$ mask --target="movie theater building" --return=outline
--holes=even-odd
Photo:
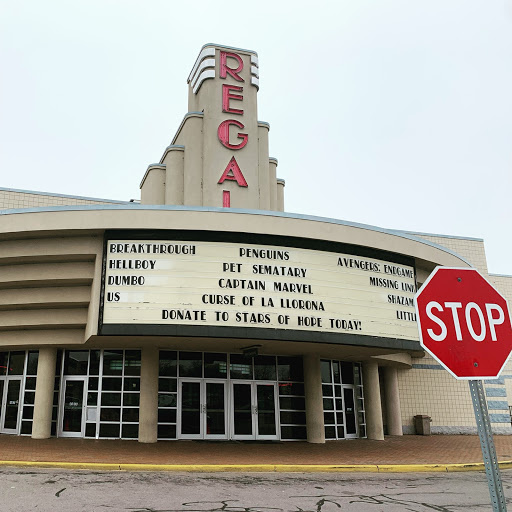
[[[284,212],[284,181],[276,177],[277,161],[268,154],[269,125],[257,118],[258,58],[255,52],[216,45],[203,46],[188,78],[189,110],[159,162],[149,166],[141,181],[141,203],[89,198],[22,190],[0,188],[0,433],[37,437],[128,438],[147,443],[173,439],[309,441],[317,444],[332,440],[414,433],[415,415],[431,416],[433,433],[476,432],[468,384],[455,380],[420,348],[413,302],[414,293],[436,266],[476,266],[508,299],[512,299],[512,277],[487,275],[483,240],[404,232],[343,221]],[[500,379],[485,384],[494,431],[510,433],[511,370],[508,366]]]

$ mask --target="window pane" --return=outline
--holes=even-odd
[[[230,375],[231,379],[252,379],[252,358],[239,354],[230,354]]]
[[[88,389],[93,390],[97,390],[98,388],[98,377],[89,377]]]
[[[8,352],[0,352],[0,375],[6,375],[7,371],[8,359]]]
[[[300,383],[289,383],[281,382],[278,384],[279,394],[282,395],[297,395],[304,396],[304,384]]]
[[[24,404],[29,404],[33,405],[34,403],[35,397],[35,393],[33,392],[25,392],[24,399]]]
[[[341,377],[340,372],[339,365],[338,361],[333,361],[332,363],[334,382],[336,383],[340,383],[341,381]]]
[[[37,351],[31,351],[28,353],[27,374],[28,375],[37,375],[38,358],[39,352]]]
[[[327,425],[331,424],[335,424],[335,420],[334,413],[330,412],[324,412],[324,423]]]
[[[176,394],[161,394],[161,392],[158,396],[158,406],[161,407],[176,407],[177,400],[176,399]]]
[[[177,377],[177,351],[160,351],[159,360],[159,376],[166,376]]]
[[[159,380],[159,391],[164,392],[176,392],[177,390],[177,379],[161,378]]]
[[[102,393],[101,396],[101,405],[104,406],[114,406],[121,405],[121,393]]]
[[[323,384],[322,386],[322,390],[323,396],[328,397],[332,397],[333,395],[333,389],[332,385],[326,384],[328,385]]]
[[[88,437],[95,437],[96,435],[96,424],[94,423],[87,423],[86,426],[85,436]]]
[[[60,376],[62,368],[62,364],[63,350],[57,350],[56,367],[56,376]]]
[[[161,423],[176,423],[176,409],[159,409],[158,412],[158,422]]]
[[[94,392],[88,392],[87,397],[87,405],[90,406],[95,406],[97,405],[98,393]]]
[[[280,420],[281,424],[306,424],[306,419],[305,412],[287,411],[280,411]]]
[[[120,378],[103,378],[102,381],[102,387],[103,391],[121,391],[122,379]]]
[[[307,437],[306,426],[282,426],[281,429],[281,439],[306,439]]]
[[[281,356],[277,358],[278,362],[278,381],[294,381],[303,382],[304,379],[303,374],[303,363],[301,357],[289,357]]]
[[[138,393],[124,393],[123,396],[123,405],[126,406],[139,406],[140,398],[140,394]]]
[[[325,438],[328,439],[336,439],[336,431],[334,426],[326,426],[325,429]]]
[[[202,353],[198,352],[180,352],[179,357],[179,373],[180,377],[202,377]]]
[[[99,437],[106,437],[117,438],[119,437],[120,425],[118,424],[100,424],[100,430]]]
[[[30,435],[32,432],[32,422],[30,421],[23,421],[22,423],[21,430],[21,434],[26,435]]]
[[[119,422],[120,420],[120,408],[101,408],[100,421],[104,421]]]
[[[334,410],[334,404],[333,399],[327,398],[323,398],[323,406],[324,410]]]
[[[124,379],[124,391],[139,391],[140,389],[140,378],[136,377],[130,377]]]
[[[37,377],[27,377],[25,381],[25,389],[30,390],[35,390]]]
[[[105,350],[103,354],[103,375],[121,375],[123,366],[123,350],[109,351]]]
[[[123,417],[123,422],[138,422],[139,420],[139,409],[137,408],[124,408],[123,410],[122,419]]]
[[[140,375],[141,361],[141,350],[125,350],[125,362],[124,375],[131,375],[136,376]]]
[[[87,375],[88,363],[89,355],[89,351],[65,351],[64,374],[67,375]]]
[[[205,378],[227,378],[227,354],[209,353],[204,353],[204,364]]]
[[[356,385],[360,385],[362,384],[361,379],[361,369],[360,364],[356,363],[354,363],[354,381]]]
[[[341,362],[341,368],[342,380],[343,384],[353,384],[354,382],[354,378],[353,363]]]
[[[89,374],[92,375],[99,375],[100,350],[92,350],[90,353],[90,361]]]
[[[161,439],[175,439],[176,437],[176,425],[158,425],[158,438]]]
[[[275,356],[256,356],[254,359],[254,365],[255,379],[260,380],[276,380],[276,360]]]
[[[134,439],[138,438],[138,423],[137,425],[133,425],[127,424],[129,425],[123,425],[122,428],[122,438]]]
[[[287,397],[279,396],[280,409],[305,410],[305,399],[302,397]]]
[[[9,375],[23,375],[24,366],[25,358],[25,352],[10,352],[9,365]]]
[[[327,360],[321,360],[321,372],[322,382],[325,383],[330,383],[332,382],[331,369],[331,362]]]

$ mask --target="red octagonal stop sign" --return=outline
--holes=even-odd
[[[420,342],[425,349],[458,379],[478,379],[497,378],[507,361],[512,349],[512,328],[507,301],[476,269],[437,267],[417,293],[414,300],[417,314]]]

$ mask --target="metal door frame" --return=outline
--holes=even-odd
[[[280,440],[280,423],[279,418],[278,395],[277,391],[278,389],[277,381],[253,380],[237,380],[230,380],[229,393],[229,430],[230,432],[229,439],[238,440]],[[233,386],[238,384],[244,384],[250,386],[251,390],[251,405],[250,403],[252,422],[252,435],[235,435],[234,414],[234,393]],[[258,385],[272,385],[274,390],[274,404],[276,431],[276,435],[260,435],[258,431],[258,418],[257,387]]]
[[[343,400],[344,436],[345,439],[354,439],[359,438],[358,405],[357,401],[356,384],[346,384],[342,386]],[[356,430],[355,434],[347,434],[346,408],[346,402],[344,394],[344,389],[350,389],[353,395],[354,409],[355,428]]]
[[[224,379],[185,378],[178,378],[177,417],[177,439],[199,440],[204,439],[228,439],[229,428],[228,411],[228,381]],[[206,392],[206,387],[208,383],[222,384],[224,387],[224,411],[225,435],[217,434],[207,434],[207,427]],[[199,398],[200,430],[199,434],[181,434],[182,422],[182,385],[187,382],[199,384]]]

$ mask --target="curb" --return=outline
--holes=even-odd
[[[267,464],[125,464],[103,463],[63,462],[17,461],[0,461],[0,467],[10,466],[15,467],[46,468],[54,468],[74,470],[130,471],[173,472],[276,472],[280,473],[293,472],[313,473],[318,472],[358,472],[391,473],[437,472],[485,471],[484,463],[450,464],[414,464],[402,465],[397,464],[369,465],[345,465]],[[501,470],[512,469],[512,461],[503,461],[498,463]]]

